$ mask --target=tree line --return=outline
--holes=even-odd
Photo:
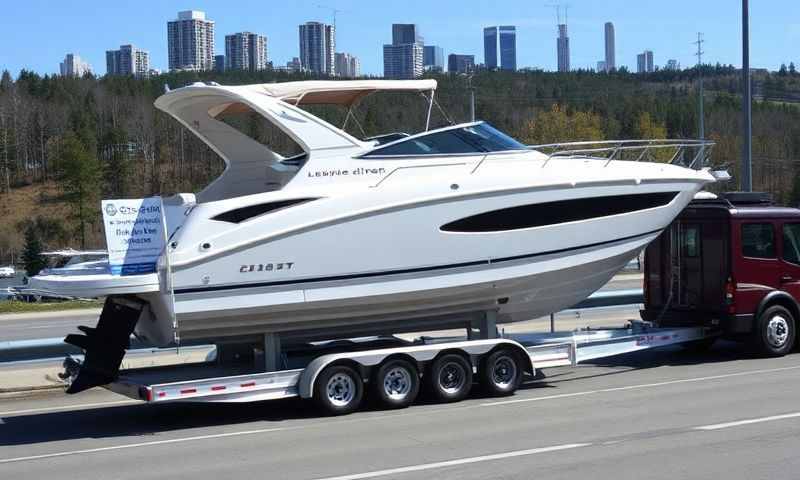
[[[25,233],[38,238],[44,248],[103,247],[99,208],[100,198],[129,198],[178,192],[196,192],[221,173],[224,165],[219,157],[178,123],[153,107],[153,101],[166,90],[199,81],[226,84],[249,84],[313,79],[309,74],[272,71],[192,72],[171,73],[144,79],[110,76],[73,78],[22,71],[14,78],[6,70],[0,77],[0,205],[9,201],[14,191],[53,185],[57,194],[44,194],[24,220],[0,231],[0,263],[9,262],[11,254],[21,252]],[[691,69],[635,75],[624,70],[608,73],[585,71],[558,73],[530,70],[515,72],[478,72],[470,79],[476,95],[476,116],[529,144],[584,140],[657,138],[696,138],[698,129],[698,101],[696,83],[699,74],[705,78],[706,93],[704,98],[706,136],[717,142],[714,158],[728,167],[736,179],[741,148],[741,120],[740,75],[732,66],[706,65]],[[754,182],[757,189],[771,192],[780,202],[798,204],[800,197],[797,162],[800,157],[800,107],[800,77],[787,73],[759,75],[755,81],[759,95],[753,109]],[[412,95],[376,95],[366,98],[355,112],[357,121],[348,123],[348,131],[361,137],[396,131],[416,132],[423,128],[427,102]],[[444,74],[434,76],[440,84],[435,97],[445,114],[434,109],[433,125],[468,121],[470,109],[467,77]],[[312,112],[340,126],[345,119],[345,111],[315,107]],[[53,205],[68,206],[64,215],[53,214]]]

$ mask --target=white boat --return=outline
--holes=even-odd
[[[526,320],[574,305],[602,286],[660,234],[703,186],[715,180],[708,168],[700,168],[710,152],[710,143],[683,141],[614,142],[527,147],[482,121],[453,125],[412,135],[398,133],[362,140],[302,109],[299,105],[332,104],[348,107],[348,120],[357,101],[378,90],[427,93],[429,125],[436,81],[362,81],[314,81],[242,86],[197,84],[167,92],[154,103],[211,147],[227,163],[224,173],[196,196],[185,194],[165,199],[169,244],[155,274],[114,276],[107,271],[53,271],[31,279],[31,287],[83,297],[111,296],[125,299],[134,312],[126,327],[162,346],[176,340],[320,331],[347,332],[370,328],[393,332],[447,321],[464,322],[477,312],[495,311],[498,323]],[[235,128],[235,115],[260,120],[293,141],[300,150],[285,154]],[[660,148],[673,149],[672,163],[642,161]],[[130,330],[119,335],[124,343]]]

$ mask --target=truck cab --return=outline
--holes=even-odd
[[[761,193],[741,193],[731,192],[712,198],[694,200],[679,216],[645,251],[643,319],[664,326],[707,326],[719,331],[723,336],[750,340],[764,354],[778,356],[790,352],[796,340],[796,323],[800,317],[800,209],[775,206],[768,195]]]

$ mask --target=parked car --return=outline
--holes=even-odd
[[[645,250],[645,258],[643,319],[665,326],[703,325],[717,329],[726,337],[750,339],[763,354],[775,356],[785,355],[793,348],[796,338],[796,326],[800,316],[800,209],[775,206],[768,195],[761,193],[727,193],[713,199],[693,201],[665,232]]]
[[[11,266],[6,266],[8,267],[0,267],[0,278],[11,278],[15,277],[16,273],[15,269]]]

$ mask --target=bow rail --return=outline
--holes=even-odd
[[[659,139],[655,140],[613,140],[570,142],[528,146],[549,156],[543,164],[543,168],[552,159],[556,157],[572,157],[607,160],[606,166],[613,160],[665,162],[695,169],[700,169],[708,165],[715,142],[706,140],[689,140]]]

